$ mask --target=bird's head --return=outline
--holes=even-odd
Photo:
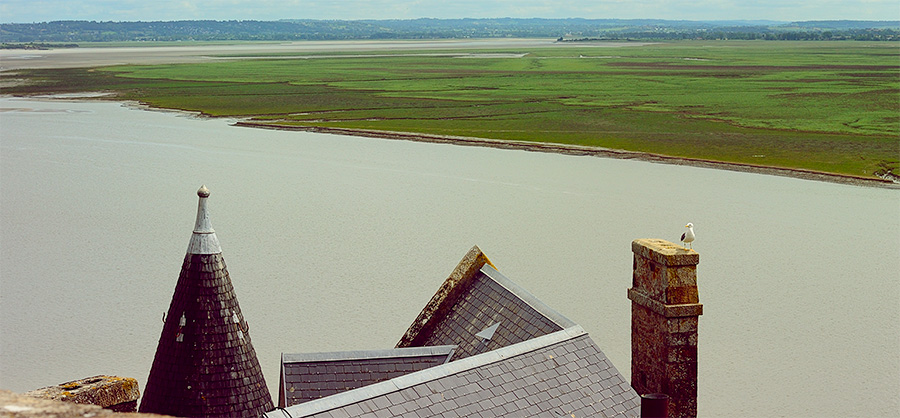
[[[685,227],[690,228],[694,227],[693,226],[693,224],[691,223],[687,223],[689,224],[685,225]]]

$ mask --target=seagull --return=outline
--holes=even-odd
[[[691,248],[692,250],[692,245],[691,243],[695,240],[695,235],[693,229],[693,223],[689,223],[684,227],[688,228],[688,231],[682,234],[681,239],[682,242],[687,244],[691,244]]]

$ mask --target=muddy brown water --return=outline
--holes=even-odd
[[[631,240],[638,238],[678,239],[688,221],[696,225],[700,298],[704,306],[699,335],[699,409],[701,416],[892,416],[900,412],[900,211],[900,191],[638,161],[236,127],[223,120],[198,119],[179,113],[138,110],[117,103],[1,99],[0,113],[0,388],[22,391],[99,374],[131,376],[144,384],[192,229],[200,184],[210,188],[211,217],[270,390],[277,390],[280,353],[391,348],[467,250],[478,244],[505,275],[587,330],[620,371],[630,378],[630,305],[625,293],[631,282]]]

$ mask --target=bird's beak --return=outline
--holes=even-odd
[[[685,227],[688,227],[688,225],[685,225]]]

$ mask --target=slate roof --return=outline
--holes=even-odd
[[[178,416],[235,417],[257,417],[274,408],[250,338],[248,325],[242,315],[215,233],[210,224],[206,203],[209,193],[203,186],[198,192],[200,199],[196,224],[165,321],[154,360],[141,402],[140,412]]]
[[[354,351],[328,353],[282,354],[279,395],[279,407],[294,405],[383,381],[448,362],[454,352],[455,346],[438,346],[434,347],[399,348],[384,350]]]
[[[397,346],[459,345],[454,358],[459,359],[513,344],[558,331],[575,324],[543,303],[507,278],[488,263],[469,276],[453,285],[460,290],[452,292],[453,296],[443,299],[441,303],[447,305],[446,314],[432,318],[427,325],[406,334]],[[497,326],[490,339],[479,338],[478,334],[493,326]]]
[[[552,309],[499,273],[478,247],[474,247],[463,259],[409,328],[398,344],[397,348],[457,345],[450,362],[406,374],[383,381],[269,412],[265,417],[476,417],[569,416],[574,417],[639,416],[639,397],[583,329]],[[327,364],[321,373],[331,373]]]
[[[270,412],[267,418],[338,417],[581,417],[639,416],[639,397],[581,327],[576,326],[505,347],[350,391]]]

